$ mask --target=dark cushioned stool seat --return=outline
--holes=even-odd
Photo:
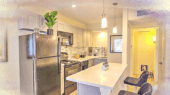
[[[118,95],[152,95],[152,86],[148,83],[144,83],[139,90],[138,93],[134,93],[127,91],[121,90]]]
[[[149,76],[149,72],[147,71],[143,71],[143,72],[139,78],[127,77],[124,82],[126,84],[136,86],[141,87],[142,84],[146,82],[147,82],[148,76]]]
[[[139,78],[127,77],[124,82],[126,84],[137,86],[139,86],[138,83],[140,79]]]
[[[127,91],[121,90],[118,95],[140,95],[138,94]]]

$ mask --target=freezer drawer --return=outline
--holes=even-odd
[[[58,66],[57,59],[59,58],[55,57],[50,58],[38,59],[37,58],[36,65],[36,69],[37,79],[38,95],[60,95],[61,91],[60,86],[61,83],[60,82],[61,80],[60,75],[58,71]]]

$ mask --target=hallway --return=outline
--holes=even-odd
[[[162,82],[158,83],[158,88],[157,91],[152,95],[170,95],[170,79],[163,79]]]

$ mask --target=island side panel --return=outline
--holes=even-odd
[[[79,83],[77,83],[77,95],[101,95],[100,88],[98,87],[91,86]]]
[[[110,95],[118,95],[119,91],[122,90],[127,90],[127,86],[128,85],[124,84],[124,80],[125,80],[127,76],[128,78],[129,73],[128,68],[126,68],[118,81],[113,88]]]
[[[112,90],[104,88],[99,87],[101,88],[100,89],[101,95],[110,95],[110,94]]]

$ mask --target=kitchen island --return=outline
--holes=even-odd
[[[122,89],[122,85],[124,88],[125,86],[123,83],[124,79],[127,77],[128,73],[127,69],[127,65],[123,65],[119,63],[109,63],[109,69],[106,71],[102,71],[102,63],[99,64],[82,71],[72,75],[66,78],[68,80],[73,82],[77,82],[77,94],[80,95],[117,95],[117,93]]]

